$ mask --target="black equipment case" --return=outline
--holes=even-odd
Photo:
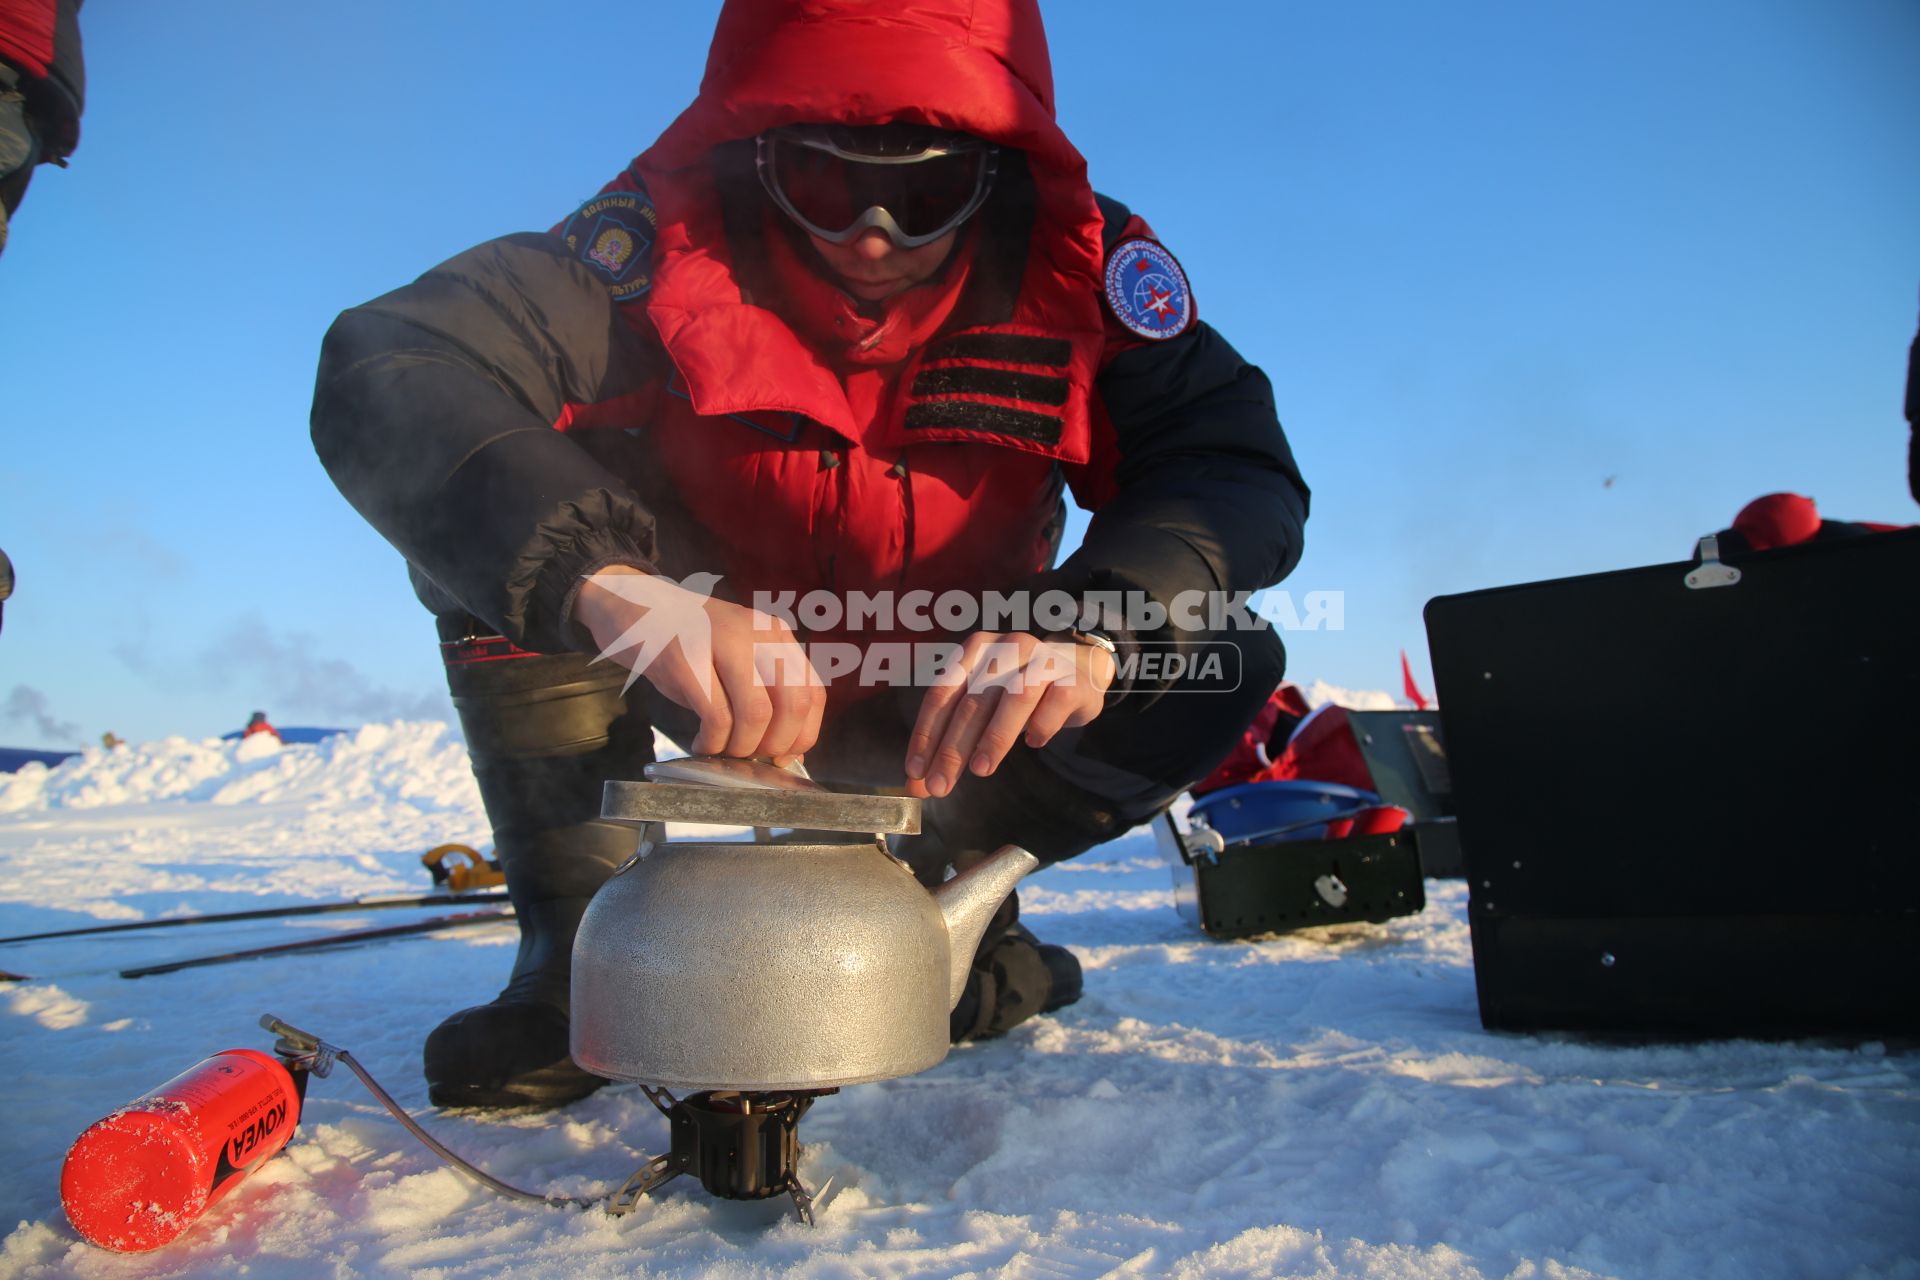
[[[1186,828],[1170,810],[1154,820],[1157,843],[1173,874],[1176,911],[1210,937],[1229,939],[1356,921],[1379,922],[1420,912],[1426,904],[1417,840],[1411,829],[1389,834],[1327,839],[1223,843],[1214,832]]]
[[[1349,725],[1381,801],[1408,810],[1411,823],[1396,833],[1331,839],[1257,839],[1231,841],[1165,813],[1154,824],[1158,847],[1173,872],[1176,910],[1200,931],[1217,938],[1235,938],[1345,922],[1376,922],[1417,913],[1425,908],[1424,875],[1460,877],[1464,870],[1454,826],[1451,787],[1437,712],[1363,711],[1348,709]],[[1329,813],[1344,803],[1328,798]]]
[[[1628,1031],[1683,1035],[1910,1034],[1920,1030],[1920,843],[1914,818],[1920,780],[1920,529],[1779,549],[1720,564],[1703,539],[1704,563],[1664,565],[1435,598],[1425,612],[1471,895],[1470,918],[1481,1019],[1488,1028]]]

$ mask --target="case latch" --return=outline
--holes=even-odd
[[[1687,574],[1684,580],[1687,588],[1698,590],[1735,585],[1742,579],[1741,569],[1723,563],[1719,558],[1719,548],[1717,535],[1706,535],[1699,539],[1697,549],[1700,564]]]

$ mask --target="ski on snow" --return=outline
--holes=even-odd
[[[435,893],[422,895],[333,901],[233,912],[168,917],[60,930],[0,938],[0,945],[140,930],[399,908],[478,904],[507,901],[507,893],[503,890],[477,893]]]
[[[429,934],[445,930],[514,920],[514,911],[509,909],[454,913],[404,924],[343,931],[279,944],[234,950],[118,970],[119,977],[131,979],[248,960],[351,947],[388,939]],[[32,975],[0,970],[0,982],[35,981]],[[62,973],[60,977],[83,976]]]
[[[405,924],[354,930],[291,942],[228,952],[120,970],[118,976],[131,979],[252,959],[362,944],[383,939],[414,935],[514,919],[513,911],[509,909],[457,913]]]

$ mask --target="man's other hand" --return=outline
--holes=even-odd
[[[1047,641],[1023,632],[979,632],[969,637],[956,661],[927,693],[908,743],[906,765],[909,793],[919,797],[948,795],[966,769],[979,776],[991,775],[1019,739],[1034,749],[1043,746],[1063,728],[1086,725],[1099,715],[1116,670],[1113,655],[1098,646],[1071,641]]]

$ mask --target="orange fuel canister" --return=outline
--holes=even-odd
[[[288,1143],[298,1123],[304,1085],[276,1058],[250,1049],[222,1051],[85,1129],[69,1149],[61,1173],[61,1199],[70,1223],[90,1243],[119,1252],[143,1252],[165,1245],[184,1233],[210,1205],[223,1198]]]

